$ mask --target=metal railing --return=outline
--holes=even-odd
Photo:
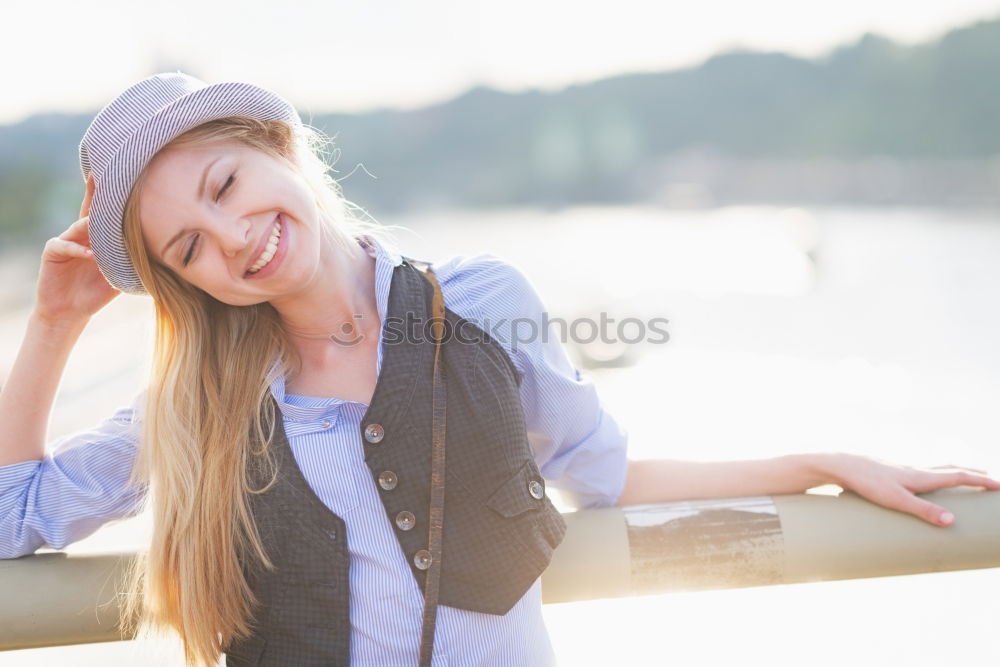
[[[806,494],[691,501],[564,513],[568,526],[567,534],[542,578],[543,601],[552,603],[668,592],[783,584],[1000,567],[1000,493],[962,487],[922,495],[954,512],[957,520],[949,527],[935,527],[913,516],[874,505],[847,491],[838,496]],[[0,562],[0,650],[120,640],[116,591],[132,553],[77,555],[46,553]]]

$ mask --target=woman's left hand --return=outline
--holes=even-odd
[[[945,508],[913,495],[942,488],[966,485],[1000,491],[1000,481],[986,475],[986,471],[952,465],[936,466],[924,469],[888,463],[865,456],[850,454],[836,454],[830,460],[826,471],[834,477],[834,482],[847,490],[852,491],[871,501],[889,508],[912,514],[930,523],[941,526],[950,525],[954,520],[953,514]]]

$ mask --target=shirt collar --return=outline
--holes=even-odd
[[[365,234],[362,238],[362,246],[366,242],[374,247],[376,255],[375,289],[377,306],[380,319],[384,326],[387,317],[388,299],[389,291],[395,267],[402,263],[402,257],[398,250],[381,242],[372,236]]]

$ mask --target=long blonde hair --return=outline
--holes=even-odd
[[[148,253],[142,237],[137,205],[146,170],[137,177],[123,214],[125,244],[140,279],[154,301],[155,335],[149,383],[145,398],[141,443],[131,483],[146,485],[154,526],[148,554],[136,561],[127,573],[121,619],[123,632],[138,635],[173,630],[180,636],[187,664],[215,665],[227,643],[250,635],[257,601],[248,583],[246,572],[273,566],[264,549],[250,510],[250,496],[269,487],[254,488],[247,464],[274,475],[269,446],[277,417],[268,393],[271,380],[302,363],[283,334],[278,312],[268,303],[239,307],[224,304],[183,280]],[[323,233],[342,245],[366,233],[393,247],[389,230],[342,197],[339,183],[329,175],[324,150],[331,140],[316,128],[234,117],[210,121],[180,134],[163,149],[232,138],[283,161],[303,176],[315,193],[317,205],[324,216]]]

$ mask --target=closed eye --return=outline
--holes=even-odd
[[[194,239],[190,245],[187,253],[182,261],[183,266],[187,266],[191,258],[198,241],[198,235],[194,235],[193,238]]]
[[[216,195],[216,201],[219,201],[222,195],[227,189],[231,184],[235,182],[235,172],[230,175],[226,182]]]
[[[194,235],[193,240],[189,246],[188,251],[182,261],[183,266],[187,266],[191,259],[197,245],[198,235]],[[217,203],[230,186],[235,183],[235,172],[229,176],[229,177],[217,194],[215,199]]]

